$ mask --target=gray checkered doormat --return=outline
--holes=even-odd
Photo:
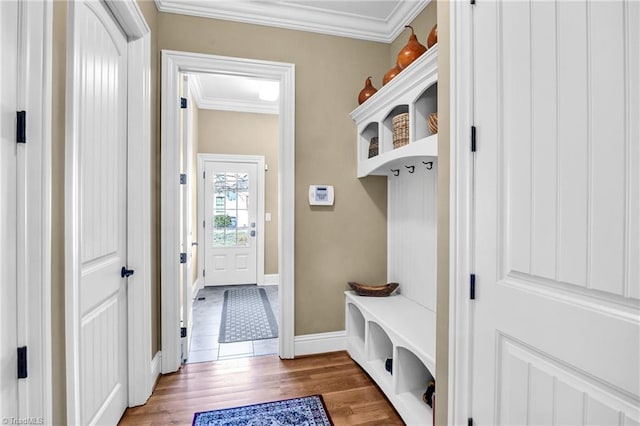
[[[278,326],[266,293],[263,288],[249,287],[229,290],[224,291],[224,299],[219,337],[219,343],[227,343],[267,339],[278,337]]]

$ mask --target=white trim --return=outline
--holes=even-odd
[[[331,12],[326,9],[316,7],[311,4],[304,4],[288,2],[204,2],[197,0],[154,0],[159,11],[164,12],[203,17],[312,32],[386,43],[390,43],[404,30],[404,26],[411,22],[431,1],[429,0],[398,1],[394,10],[384,19],[364,16],[343,12]]]
[[[449,347],[449,374],[448,415],[449,423],[453,425],[466,425],[470,410],[470,374],[469,365],[471,308],[468,297],[468,279],[472,264],[471,252],[472,176],[472,155],[468,148],[469,129],[473,122],[473,106],[472,79],[473,75],[472,8],[468,3],[450,2],[451,20],[450,26],[451,48],[450,76],[451,80],[450,112],[451,118],[450,170],[451,188],[450,209],[450,299],[449,328],[450,332]]]
[[[294,354],[294,242],[295,196],[295,66],[291,64],[182,52],[162,50],[161,155],[161,230],[161,287],[162,353],[162,373],[176,372],[180,364],[179,310],[176,302],[179,298],[177,282],[179,270],[178,185],[179,164],[178,141],[179,136],[178,115],[179,73],[214,72],[280,81],[279,148],[279,160],[280,168],[278,193],[282,195],[279,199],[279,268],[281,280],[280,301],[280,343],[280,358],[292,358]]]
[[[229,162],[257,164],[257,194],[256,196],[259,201],[257,206],[256,217],[257,248],[256,257],[256,281],[257,285],[264,285],[265,276],[264,272],[265,250],[265,223],[264,219],[265,215],[265,156],[244,155],[212,154],[201,153],[197,155],[197,175],[199,179],[203,174],[206,162]],[[202,223],[205,219],[205,189],[204,185],[197,185],[198,197],[198,215],[198,223]],[[201,273],[205,267],[205,249],[198,250],[198,265],[199,267],[198,276],[206,285],[206,280]],[[202,241],[204,249],[205,236],[203,227],[198,226],[198,241]]]
[[[237,112],[259,113],[270,114],[279,114],[279,107],[278,103],[269,102],[257,100],[253,101],[248,100],[224,99],[212,97],[205,97],[202,88],[200,79],[198,74],[191,74],[190,84],[191,84],[193,98],[196,104],[199,109],[217,110]]]
[[[262,285],[279,285],[279,274],[265,274],[264,277],[264,284]]]
[[[18,81],[17,109],[27,111],[27,144],[17,144],[17,245],[17,330],[18,346],[28,346],[29,374],[27,379],[18,381],[19,392],[18,409],[19,417],[40,417],[44,419],[52,419],[51,310],[51,169],[52,40],[53,10],[50,1],[21,1],[18,5],[19,12]]]
[[[127,291],[128,321],[128,384],[129,406],[144,404],[150,395],[155,382],[148,369],[151,346],[151,254],[150,250],[151,234],[151,130],[150,78],[151,36],[149,28],[135,0],[107,1],[105,1],[128,38],[128,77],[129,81],[128,100],[128,179],[127,218],[128,222],[127,257],[128,265],[137,271],[129,280]],[[66,289],[65,322],[67,369],[67,418],[70,424],[78,423],[80,418],[79,394],[78,335],[79,326],[77,317],[79,272],[78,257],[78,213],[75,209],[78,192],[77,147],[74,141],[75,119],[72,106],[77,104],[77,95],[72,76],[77,75],[78,65],[75,59],[75,2],[70,2],[68,7],[67,86],[65,177],[65,250]]]
[[[161,361],[162,355],[161,351],[157,351],[154,357],[152,358],[150,366],[150,376],[152,387],[154,386],[159,377],[161,373]]]
[[[331,352],[346,350],[346,330],[341,331],[320,333],[296,336],[295,337],[295,356],[298,356]]]

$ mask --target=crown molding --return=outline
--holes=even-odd
[[[330,12],[325,9],[300,4],[275,2],[207,2],[199,0],[155,0],[156,6],[160,12],[173,13],[276,27],[379,42],[390,43],[404,30],[404,26],[411,22],[424,8],[432,0],[412,0],[398,1],[397,5],[387,19],[381,19],[341,12]]]
[[[197,75],[190,75],[189,82],[189,88],[194,101],[199,109],[217,110],[239,112],[273,114],[279,114],[278,101],[274,104],[261,101],[246,101],[231,99],[210,98],[204,97],[200,79]]]

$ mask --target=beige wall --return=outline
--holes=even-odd
[[[53,83],[52,100],[52,216],[51,266],[52,270],[51,278],[52,318],[51,322],[52,336],[52,349],[53,423],[57,425],[66,424],[66,377],[65,342],[65,294],[64,283],[65,279],[64,270],[64,170],[65,142],[66,38],[67,6],[65,2],[53,2],[53,26],[52,79]]]
[[[265,274],[278,274],[278,157],[279,115],[205,110],[200,110],[199,114],[201,118],[198,130],[199,138],[199,153],[250,155],[264,155],[268,170],[265,174],[265,212],[271,212],[272,220],[265,223]]]
[[[437,21],[437,4],[436,0],[432,0],[430,4],[408,25],[412,26],[419,42],[426,47],[428,34]],[[391,45],[388,68],[395,66],[398,54],[406,44],[408,42],[411,31],[410,29],[405,29],[394,41]]]
[[[295,214],[296,226],[295,249],[296,274],[295,279],[295,333],[299,335],[340,330],[344,329],[344,292],[348,280],[382,283],[386,277],[386,183],[384,178],[356,179],[356,128],[348,114],[357,106],[357,96],[367,76],[372,75],[379,80],[386,71],[389,45],[289,30],[164,13],[159,13],[159,48],[293,63],[296,67],[296,145],[296,195]],[[308,185],[314,183],[333,184],[336,191],[335,207],[310,209],[307,199]]]
[[[450,174],[450,50],[449,23],[449,1],[440,1],[437,15],[439,32],[438,51],[438,119],[439,123],[438,148],[438,167],[437,258],[437,319],[436,342],[436,376],[437,380],[436,425],[448,425],[448,382],[449,310],[449,252]]]

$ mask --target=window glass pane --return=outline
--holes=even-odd
[[[213,214],[214,228],[213,247],[225,247],[244,246],[249,245],[249,240],[250,226],[248,217],[249,195],[249,182],[247,173],[216,173],[214,176],[214,210]]]

